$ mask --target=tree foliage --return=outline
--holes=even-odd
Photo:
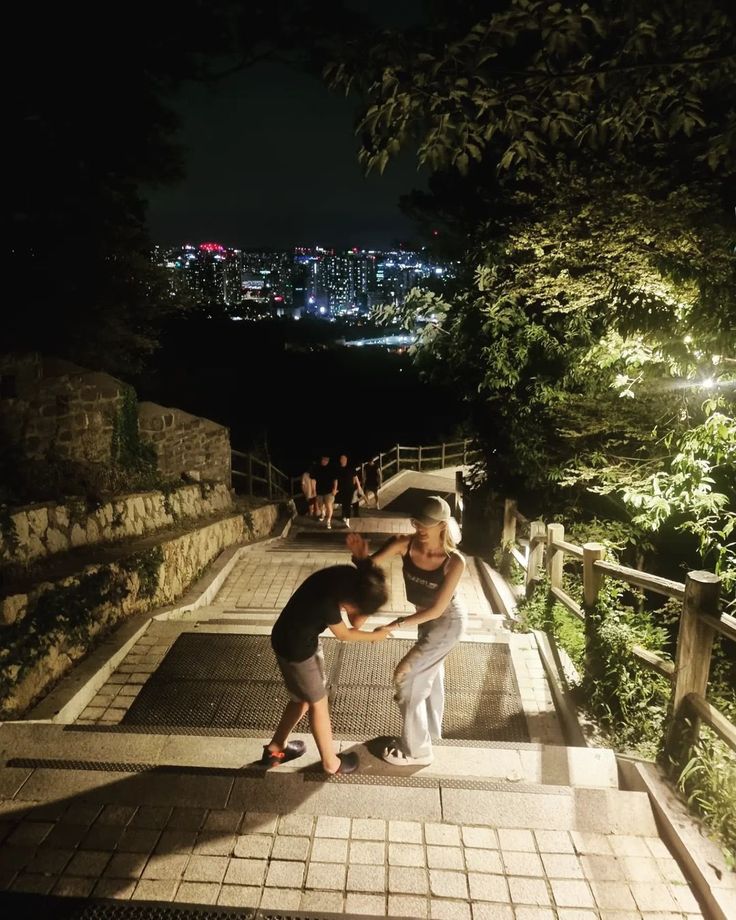
[[[431,27],[377,36],[358,65],[350,50],[327,71],[332,84],[363,93],[358,128],[361,160],[367,169],[382,169],[403,146],[415,145],[419,162],[430,169],[429,192],[410,195],[404,203],[425,227],[437,228],[445,250],[461,258],[466,269],[456,290],[442,298],[416,292],[399,312],[404,324],[420,329],[417,358],[426,373],[451,378],[486,449],[486,477],[497,492],[539,494],[550,512],[556,499],[593,504],[594,511],[629,520],[636,539],[674,527],[694,532],[701,552],[728,569],[728,508],[736,496],[732,482],[702,504],[684,497],[666,520],[646,500],[632,512],[632,497],[665,482],[678,490],[676,456],[687,456],[688,476],[715,463],[717,423],[703,401],[715,392],[724,398],[723,417],[732,417],[736,355],[736,159],[736,12],[726,0],[706,0],[694,7],[662,0],[559,3],[501,0],[495,3],[437,4]],[[706,505],[726,498],[711,521]]]
[[[501,170],[543,168],[562,151],[567,157],[625,152],[642,144],[668,151],[676,144],[679,163],[700,164],[707,170],[732,173],[736,162],[736,20],[732,5],[724,0],[704,0],[695,5],[667,0],[576,0],[566,3],[543,0],[510,0],[496,3],[438,4],[438,22],[405,35],[389,34],[371,45],[366,56],[364,43],[326,71],[333,83],[349,89],[356,85],[365,93],[366,104],[357,128],[362,137],[361,160],[369,168],[384,169],[390,157],[411,140],[418,145],[419,161],[435,169],[453,165],[463,172],[489,150]]]

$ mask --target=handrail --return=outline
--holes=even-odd
[[[674,680],[675,671],[675,667],[674,663],[662,657],[639,645],[633,645],[630,651],[645,664],[665,677],[670,680]]]
[[[685,704],[695,711],[696,716],[706,722],[713,730],[731,749],[736,750],[736,727],[703,697],[696,693],[691,693],[685,699]]]
[[[673,581],[613,563],[602,561],[597,561],[593,564],[599,570],[631,585],[650,591],[683,600],[685,592],[685,584]]]
[[[707,572],[690,572],[685,584],[605,560],[605,546],[591,543],[580,546],[564,540],[564,525],[554,523],[547,525],[540,521],[529,521],[528,553],[522,553],[518,547],[517,523],[525,519],[518,510],[514,499],[506,499],[504,507],[502,547],[506,566],[513,558],[524,571],[528,596],[537,581],[546,560],[550,594],[580,621],[586,622],[586,611],[595,607],[603,578],[609,577],[635,587],[678,599],[683,603],[675,659],[675,663],[637,644],[629,650],[644,665],[654,670],[671,682],[673,700],[665,744],[666,750],[673,752],[678,738],[682,741],[684,731],[692,744],[697,741],[701,719],[736,752],[736,726],[706,699],[713,637],[717,634],[736,642],[736,617],[717,612],[721,578]],[[564,560],[568,555],[582,563],[583,606],[579,605],[562,587]],[[586,647],[589,640],[586,626]]]
[[[451,461],[461,460],[463,465],[467,465],[469,459],[479,452],[473,447],[470,438],[458,441],[429,445],[410,446],[397,444],[387,452],[381,453],[360,465],[363,475],[368,462],[378,462],[381,482],[387,477],[383,474],[396,465],[396,473],[401,472],[403,459],[405,468],[412,468],[416,465],[419,471],[444,467]],[[233,476],[245,481],[245,493],[252,496],[256,494],[254,484],[266,487],[257,489],[259,494],[264,493],[261,497],[285,499],[294,497],[300,493],[300,477],[290,477],[269,461],[235,449],[231,449],[231,472]],[[246,461],[246,470],[238,469],[234,462],[235,458]],[[411,458],[401,456],[401,451],[414,453]],[[427,455],[427,452],[434,452],[437,456]],[[388,459],[393,454],[393,459]],[[254,467],[260,472],[255,472]]]
[[[581,621],[585,621],[585,615],[583,610],[577,602],[568,594],[562,589],[556,586],[552,586],[550,590],[553,596]]]
[[[561,550],[565,553],[573,556],[581,560],[583,559],[583,552],[582,547],[578,547],[577,545],[564,541],[552,541],[552,548]]]

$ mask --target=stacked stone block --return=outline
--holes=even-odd
[[[139,429],[142,439],[152,445],[156,454],[157,469],[165,476],[176,477],[184,474],[231,483],[231,455],[228,429],[212,421],[192,415],[177,409],[166,408],[150,402],[144,402],[139,405]]]
[[[25,564],[71,549],[151,534],[176,524],[182,524],[224,512],[232,507],[232,494],[224,482],[182,485],[168,493],[157,491],[118,496],[92,511],[87,511],[84,500],[70,500],[65,503],[52,503],[20,509],[11,514],[12,530],[0,531],[0,564]]]
[[[6,444],[13,445],[29,460],[67,460],[90,464],[109,464],[112,458],[114,425],[123,407],[128,389],[126,384],[107,374],[90,371],[66,361],[31,354],[19,356],[0,355],[0,436]],[[194,479],[212,479],[231,483],[231,461],[229,431],[226,427],[182,411],[145,402],[138,407],[138,423],[141,439],[153,446],[162,477],[178,478],[184,473]]]
[[[122,405],[126,385],[107,374],[92,372],[60,359],[44,359],[36,354],[13,360],[8,355],[0,359],[0,375],[4,379],[3,395],[0,399],[0,431],[5,442],[17,446],[28,460],[70,460],[93,464],[109,462],[114,420]]]

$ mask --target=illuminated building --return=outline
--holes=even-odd
[[[205,242],[196,246],[188,244],[167,254],[165,264],[173,273],[173,285],[175,289],[184,289],[188,291],[196,303],[203,306],[221,304],[229,306],[238,306],[243,299],[241,279],[241,254],[239,250],[229,249],[216,242]]]

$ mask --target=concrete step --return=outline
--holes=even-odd
[[[249,732],[186,729],[180,733],[162,728],[160,733],[134,726],[62,726],[57,724],[16,722],[0,725],[0,765],[16,770],[22,763],[25,769],[43,768],[44,762],[73,769],[73,764],[102,765],[105,769],[125,765],[140,771],[155,767],[241,770],[251,767],[260,758],[265,737]],[[612,750],[509,743],[435,744],[433,764],[420,768],[396,768],[380,758],[387,739],[377,739],[367,742],[357,739],[343,739],[337,742],[340,750],[356,750],[360,759],[360,775],[368,782],[404,783],[414,780],[422,784],[436,784],[450,778],[478,783],[507,784],[512,792],[515,787],[561,787],[617,789],[618,781],[616,762]],[[320,759],[311,735],[294,735],[306,742],[307,752],[303,757],[280,768],[279,774],[320,768]]]
[[[434,764],[421,768],[397,768],[380,761],[376,747],[349,741],[338,742],[341,749],[357,751],[362,770],[348,777],[325,777],[311,736],[301,736],[307,744],[307,755],[276,770],[265,772],[257,766],[264,738],[231,738],[104,731],[69,731],[50,724],[6,723],[0,727],[0,796],[21,803],[50,801],[82,795],[97,800],[142,804],[187,804],[210,808],[232,807],[272,812],[391,819],[400,814],[464,824],[577,831],[604,834],[654,835],[655,831],[647,794],[619,791],[616,787],[616,765],[610,750],[549,748],[533,745],[481,747],[436,747]]]

